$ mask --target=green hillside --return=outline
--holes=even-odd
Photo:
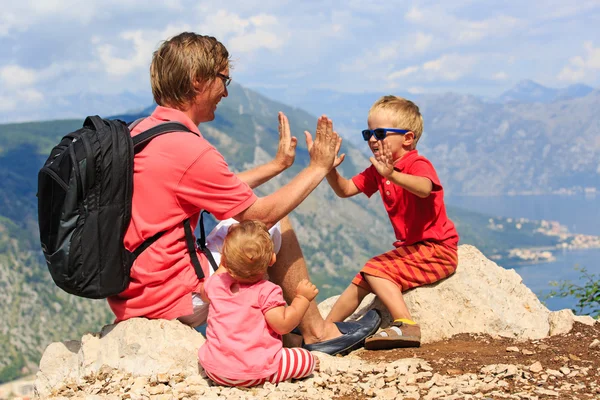
[[[37,174],[52,147],[65,134],[81,127],[82,120],[67,120],[0,125],[0,277],[0,310],[4,323],[0,330],[0,383],[31,372],[37,365],[43,349],[51,342],[80,338],[85,331],[97,331],[113,318],[105,302],[83,299],[68,295],[54,285],[47,270],[39,247],[36,204]],[[313,279],[320,289],[320,300],[340,292],[369,257],[389,250],[394,240],[392,230],[377,194],[370,200],[363,196],[340,200],[324,182],[291,216]],[[299,138],[299,148],[295,166],[257,190],[259,195],[273,192],[309,162],[302,132],[306,129],[314,133],[316,118],[301,110],[274,102],[240,86],[232,85],[229,97],[221,103],[215,121],[200,126],[201,131],[224,155],[233,170],[240,171],[270,160],[277,150],[277,111],[284,111],[289,117],[293,134]],[[488,227],[489,217],[459,209],[450,209],[449,214],[457,225],[463,243],[473,243],[488,255],[499,254],[517,246],[551,244],[552,238],[533,233],[535,223],[526,229],[496,231]],[[359,150],[345,143],[342,150],[348,154],[341,171],[349,177],[368,166],[369,162]],[[140,116],[124,115],[122,119],[130,121]]]

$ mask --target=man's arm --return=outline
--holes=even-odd
[[[336,157],[341,145],[341,139],[333,130],[332,122],[327,117],[323,116],[318,119],[315,142],[307,131],[306,138],[311,161],[308,167],[303,170],[287,184],[275,192],[267,196],[260,198],[249,207],[234,217],[238,221],[249,219],[255,219],[263,221],[269,228],[297,207],[314,190],[333,167]]]
[[[292,136],[290,132],[288,118],[280,111],[278,115],[279,123],[279,147],[275,159],[267,163],[254,168],[250,170],[239,173],[237,177],[254,189],[282,172],[291,166],[295,159],[295,154],[297,142],[297,138]]]

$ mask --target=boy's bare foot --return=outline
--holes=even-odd
[[[314,371],[318,372],[319,370],[320,372],[320,359],[316,356],[313,354],[313,356],[315,360],[315,364]]]

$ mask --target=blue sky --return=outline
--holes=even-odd
[[[34,110],[64,96],[81,93],[115,94],[123,91],[149,93],[148,68],[152,53],[160,41],[185,30],[213,35],[224,43],[233,57],[232,77],[239,83],[250,88],[324,88],[342,92],[389,92],[434,93],[450,91],[486,96],[497,96],[523,79],[530,79],[549,87],[564,87],[577,82],[600,88],[600,1],[468,1],[361,1],[186,1],[109,0],[99,1],[39,0],[2,1],[0,19],[0,111],[5,115],[25,109]]]

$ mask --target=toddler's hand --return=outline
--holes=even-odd
[[[304,297],[311,301],[316,297],[319,291],[318,290],[315,285],[310,282],[306,279],[302,279],[299,283],[296,290],[297,295],[303,296]]]

